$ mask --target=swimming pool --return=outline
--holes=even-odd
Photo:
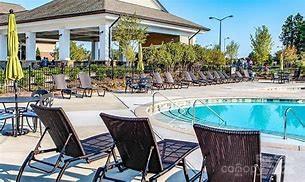
[[[292,112],[287,112],[287,137],[305,140],[305,129],[302,124],[302,122],[305,126],[305,103],[303,102],[283,100],[285,101],[271,100],[270,99],[265,101],[237,102],[230,102],[230,101],[215,103],[211,103],[204,105],[195,106],[195,123],[208,125],[210,126],[231,129],[259,130],[263,133],[276,135],[280,136],[284,136],[284,119],[285,111],[290,107]],[[171,109],[166,111],[160,112],[156,115],[157,119],[167,122],[173,122],[175,121],[193,124],[194,118],[194,112],[192,107],[185,107],[181,109]],[[224,121],[220,120],[211,110],[215,111]]]

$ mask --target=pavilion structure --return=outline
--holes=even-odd
[[[64,0],[53,0],[53,1],[31,10],[16,12],[16,16],[18,29],[21,45],[24,45],[21,58],[27,61],[36,61],[36,54],[37,44],[41,44],[57,46],[59,50],[59,61],[70,60],[70,41],[83,41],[90,42],[92,46],[92,59],[98,61],[106,61],[110,59],[110,52],[112,37],[112,29],[115,25],[116,20],[123,15],[134,15],[141,20],[141,25],[146,26],[149,34],[147,42],[142,46],[158,45],[164,42],[182,42],[188,44],[194,43],[195,35],[209,31],[209,29],[202,26],[169,13],[161,3],[157,0]],[[0,14],[0,61],[6,60],[7,54],[7,14]]]

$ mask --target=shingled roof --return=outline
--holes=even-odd
[[[0,14],[3,14],[8,13],[9,10],[12,9],[16,12],[25,11],[25,8],[20,5],[11,3],[4,2],[0,2]]]
[[[131,15],[136,13],[137,17],[144,20],[148,20],[175,25],[197,29],[208,31],[209,29],[202,26],[169,13],[168,12],[146,7],[116,0],[53,0],[53,1],[29,11],[24,12],[16,13],[17,23],[23,23],[54,19],[87,15],[96,14],[107,13],[117,15]],[[4,25],[7,24],[7,16],[3,15],[0,18],[0,25]]]

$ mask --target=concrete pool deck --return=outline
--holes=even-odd
[[[98,97],[79,99],[74,98],[70,100],[55,99],[55,106],[63,107],[67,113],[80,138],[84,138],[107,131],[102,121],[98,116],[100,112],[110,113],[125,116],[134,116],[134,110],[138,107],[152,102],[152,94],[116,94],[108,93],[105,98]],[[188,89],[176,90],[165,90],[159,92],[171,99],[194,97],[251,97],[292,98],[301,99],[305,98],[305,90],[295,89],[305,87],[305,83],[292,83],[283,85],[275,84],[268,82],[247,82],[242,83],[219,85],[203,87],[192,87]],[[18,172],[19,168],[27,155],[34,147],[39,138],[39,134],[30,133],[28,135],[16,138],[0,136],[0,181],[14,181]],[[285,149],[281,149],[274,147],[263,147],[261,151],[273,153],[282,154],[287,156],[286,164],[285,181],[302,181],[305,177],[304,171],[305,167],[305,152],[301,151]],[[97,168],[104,165],[105,160],[100,160],[91,164],[79,163],[69,168],[63,177],[63,181],[90,181],[92,178]],[[186,133],[179,133],[171,128],[161,127],[152,121],[153,129],[164,138],[171,138],[192,141],[196,141],[194,135]],[[50,175],[46,175],[40,172],[33,171],[27,168],[22,181],[53,181],[57,174]],[[159,181],[184,181],[181,169],[177,168],[172,171],[167,175],[162,177]],[[199,149],[187,159],[193,168],[199,170],[201,163],[201,155]],[[118,175],[116,171],[112,171],[112,175],[123,177],[124,180],[130,181],[135,177],[134,181],[138,181],[138,173],[128,171]],[[52,142],[49,138],[42,146],[52,146]],[[54,156],[44,156],[50,160],[54,159]],[[157,98],[158,101],[163,100],[162,96]]]

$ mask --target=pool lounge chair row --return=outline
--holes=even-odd
[[[109,169],[118,168],[120,173],[128,169],[141,172],[142,177],[141,182],[146,181],[148,172],[153,174],[148,181],[157,181],[158,178],[177,166],[182,166],[184,174],[185,181],[196,181],[199,177],[202,182],[203,174],[206,170],[208,179],[213,182],[226,181],[252,181],[256,182],[263,181],[274,181],[276,176],[274,174],[278,164],[282,160],[281,182],[284,182],[285,156],[279,155],[261,153],[260,140],[260,133],[255,131],[230,131],[198,125],[193,125],[199,144],[192,142],[182,141],[170,139],[161,139],[157,141],[148,118],[128,118],[115,116],[102,113],[100,115],[104,122],[109,132],[88,138],[84,140],[79,139],[71,123],[62,108],[49,108],[33,105],[32,107],[39,117],[46,128],[36,147],[28,156],[21,167],[16,181],[19,182],[26,167],[27,167],[51,174],[60,170],[56,181],[60,181],[65,171],[73,161],[85,161],[89,163],[105,157],[107,158],[105,166],[98,169],[94,177],[93,181],[102,181],[106,179],[114,181],[126,181],[126,179],[115,179],[107,176]],[[201,170],[190,178],[187,172],[186,159],[184,158],[200,147],[203,158],[203,162]],[[58,157],[55,163],[51,163],[44,160],[40,160],[36,157],[51,152],[55,152],[59,153]],[[47,133],[48,133],[56,146],[52,149],[41,149],[41,145]],[[44,168],[40,165],[52,167],[48,170]],[[118,150],[119,158],[114,152]]]
[[[177,80],[175,80],[170,72],[165,72],[164,74],[164,78],[161,77],[160,73],[156,72],[153,73],[153,85],[152,83],[153,88],[160,89],[170,89],[177,88],[175,89],[183,88],[187,88],[192,85],[195,86],[202,86],[219,84],[230,83],[234,83],[244,81],[249,81],[253,79],[251,79],[247,70],[243,70],[244,74],[244,77],[238,70],[235,75],[229,76],[226,72],[220,71],[206,71],[204,72],[200,71],[196,73],[191,71],[184,71],[182,77],[184,78]]]
[[[93,91],[96,91],[98,95],[99,96],[104,97],[105,95],[105,90],[102,88],[100,88],[93,86],[91,78],[88,73],[81,72],[78,76],[79,82],[80,83],[79,87],[75,88],[70,88],[67,86],[66,77],[64,74],[54,75],[52,77],[54,85],[53,91],[60,91],[63,99],[71,99],[72,95],[75,94],[77,98],[78,96],[79,98],[88,97],[92,97]],[[78,94],[78,90],[82,90],[82,94]]]

